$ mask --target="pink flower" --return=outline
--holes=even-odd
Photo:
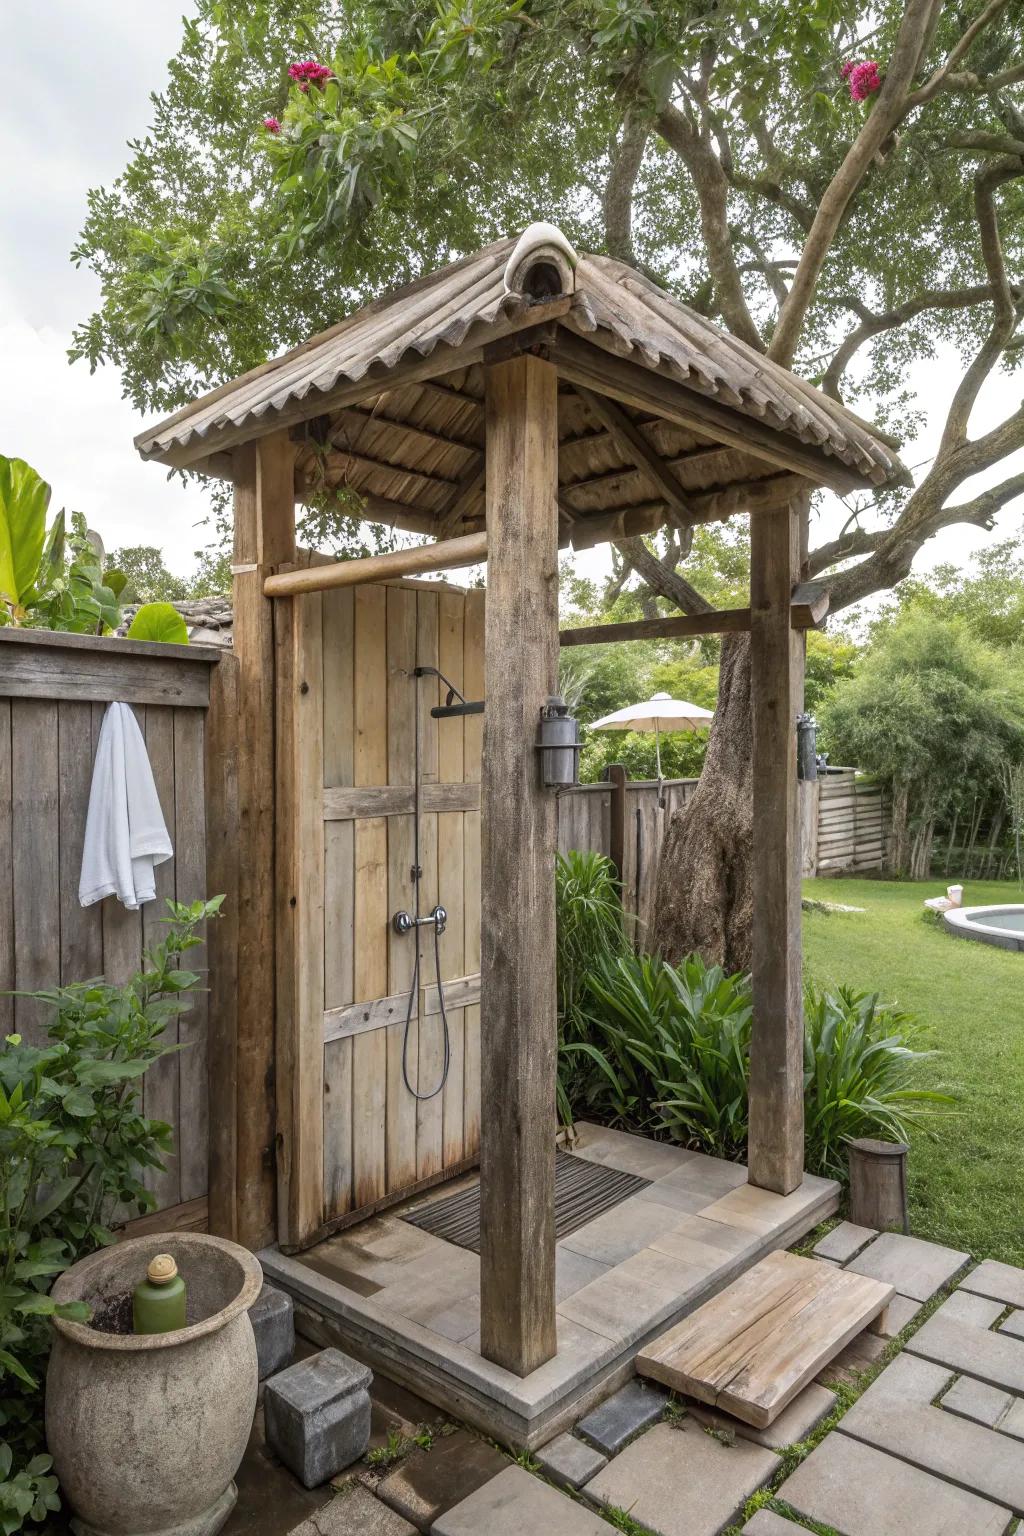
[[[847,78],[851,98],[856,102],[863,102],[872,94],[878,91],[882,85],[877,60],[865,60],[852,65],[846,73],[844,65],[844,78]]]
[[[280,133],[281,127],[280,121],[274,115],[263,119],[263,126],[269,133],[274,134]]]
[[[327,79],[332,78],[332,70],[314,60],[308,60],[291,64],[288,69],[289,78],[296,83],[301,91],[308,92],[309,85],[313,84],[321,88]]]
[[[844,81],[848,79],[851,73],[856,66],[856,61],[851,60],[843,63],[840,71],[841,77]]]

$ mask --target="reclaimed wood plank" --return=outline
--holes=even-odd
[[[464,962],[468,973],[478,973],[480,968],[481,882],[480,854],[481,830],[479,809],[466,811],[463,820],[464,886]],[[464,1155],[468,1159],[478,1156],[480,1129],[480,1004],[478,1000],[466,1007],[464,1031]],[[484,651],[485,599],[483,588],[468,590],[464,602],[464,689],[467,699],[485,700]],[[480,716],[466,717],[464,733],[464,777],[468,785],[478,786],[480,782],[484,718]]]
[[[464,880],[464,815],[458,812],[438,814],[438,900],[448,913],[448,923],[436,951],[442,981],[453,980],[464,972],[465,939]],[[460,1162],[464,1156],[465,1016],[452,994],[446,992],[445,1007],[448,1036],[448,1069],[442,1093],[442,1157],[444,1166]],[[446,591],[438,597],[438,668],[465,696],[464,663],[464,598]],[[464,717],[454,717],[438,722],[438,770],[440,782],[455,782],[464,780]],[[436,965],[422,977],[424,986],[435,979]],[[443,681],[439,687],[440,704],[445,704],[447,692]]]
[[[168,707],[150,705],[145,711],[145,740],[162,814],[175,852],[174,857],[154,869],[155,899],[141,907],[143,947],[148,950],[160,943],[165,934],[166,900],[175,898],[181,850],[176,818],[175,711]],[[182,1016],[170,1020],[161,1038],[173,1051],[153,1064],[143,1078],[142,1107],[146,1116],[167,1122],[173,1129],[173,1143],[162,1172],[149,1171],[145,1181],[157,1198],[159,1208],[171,1207],[182,1201],[181,1170],[184,1132],[180,1112],[185,1107],[180,1092],[181,1053],[176,1049],[180,1041]],[[202,969],[192,964],[192,951],[184,963],[190,969]],[[194,1196],[205,1192],[205,1177],[203,1188],[193,1192]]]
[[[178,1153],[180,1172],[180,1200],[188,1202],[208,1192],[209,1135],[208,1070],[209,960],[206,933],[202,945],[189,952],[186,963],[201,975],[200,989],[179,1021],[179,1040],[183,1048],[178,1058],[179,1116]],[[174,751],[175,898],[189,904],[207,897],[206,799],[203,714],[178,710],[173,715]],[[147,734],[151,711],[147,709]]]
[[[324,723],[324,789],[352,785],[354,768],[354,597],[352,590],[323,593]],[[329,814],[325,795],[325,815]]]
[[[886,1308],[894,1293],[893,1287],[817,1261],[781,1251],[769,1255],[661,1337],[647,1345],[637,1357],[637,1372],[719,1408],[756,1427],[767,1427],[832,1358]]]
[[[14,985],[20,990],[51,988],[60,982],[60,890],[58,708],[56,701],[16,698],[11,702],[11,742],[12,885],[17,901],[15,920]],[[14,1027],[32,1044],[44,1042],[49,1013],[45,1006],[26,998],[14,999]]]
[[[417,1103],[405,1085],[405,1064],[415,1072],[419,1043],[419,999],[410,997],[416,963],[417,934],[397,934],[389,922],[387,932],[389,993],[403,995],[397,1014],[381,1022],[396,1022],[397,1027],[386,1032],[386,1149],[387,1191],[403,1190],[416,1182]],[[428,680],[416,681],[414,674],[417,662],[417,592],[395,587],[386,590],[387,638],[387,778],[392,785],[400,785],[415,764],[418,697]],[[416,911],[417,896],[413,868],[418,858],[412,814],[388,818],[388,917],[399,910]]]
[[[0,1037],[14,1032],[14,998],[7,995],[15,986],[15,919],[12,846],[14,819],[12,796],[12,704],[6,697],[0,697]]]
[[[351,1003],[354,990],[354,823],[325,823],[325,1010],[339,1010]],[[328,1221],[352,1209],[352,1121],[353,1115],[352,1040],[340,1038],[324,1045],[324,1155],[325,1211]]]
[[[557,372],[549,362],[525,354],[486,368],[487,517],[490,558],[485,627],[487,694],[482,790],[482,905],[488,916],[482,933],[481,1354],[518,1375],[527,1375],[555,1354],[554,1140],[556,1055],[556,1002],[553,856],[556,844],[555,799],[540,783],[535,745],[540,708],[557,689],[558,629],[557,602]]]
[[[208,1229],[216,1235],[237,1241],[236,1201],[238,1108],[237,1096],[238,878],[239,809],[238,800],[238,662],[233,653],[226,653],[211,674],[211,692],[204,733],[204,774],[206,789],[206,839],[208,887],[210,895],[224,895],[224,903],[208,934],[209,978],[207,1068],[207,1093],[209,1126],[208,1193]]]
[[[93,764],[92,733],[92,704],[63,698],[57,705],[58,745],[59,836],[61,868],[60,895],[60,979],[62,984],[85,980],[99,975],[102,969],[102,921],[100,903],[84,908],[80,904],[78,891]]]
[[[325,818],[329,820],[353,819],[363,816],[379,816],[412,815],[415,805],[415,787],[411,784],[378,785],[326,788],[324,798]],[[459,783],[426,783],[421,786],[420,801],[421,811],[444,812],[459,812],[479,810],[479,785]],[[412,761],[410,757],[405,770],[410,774]]]

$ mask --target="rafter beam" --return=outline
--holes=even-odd
[[[577,383],[576,392],[590,411],[607,430],[620,453],[647,478],[656,494],[663,498],[668,512],[668,520],[677,526],[689,526],[692,521],[687,495],[672,471],[620,405],[608,397]]]

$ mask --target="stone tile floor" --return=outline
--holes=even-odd
[[[851,1536],[1007,1536],[1024,1509],[1024,1271],[988,1261],[970,1270],[967,1255],[914,1239],[869,1233],[842,1223],[821,1241],[825,1257],[889,1280],[900,1290],[891,1320],[855,1341],[847,1370],[877,1367],[876,1351],[892,1348],[895,1322],[911,1329],[901,1348],[807,1455],[793,1450],[838,1406],[836,1397],[819,1384],[806,1388],[769,1432],[758,1432],[705,1408],[674,1403],[656,1386],[633,1382],[519,1466],[490,1443],[440,1419],[430,1404],[379,1378],[374,1384],[373,1447],[379,1454],[335,1480],[337,1487],[305,1493],[279,1468],[291,1491],[271,1491],[272,1458],[255,1441],[240,1476],[241,1501],[224,1532],[233,1536],[411,1536],[417,1531],[435,1536],[602,1536],[614,1529],[667,1536],[785,1536],[812,1527]],[[743,1523],[749,1499],[761,1488],[762,1506]]]
[[[483,1359],[479,1350],[479,1257],[401,1219],[401,1212],[451,1194],[452,1184],[368,1220],[294,1257],[269,1249],[259,1255],[267,1277],[336,1328],[331,1340],[345,1348],[346,1330],[374,1342],[388,1359],[397,1351],[414,1358],[441,1401],[472,1403],[478,1429],[515,1443],[538,1446],[564,1425],[586,1384],[627,1362],[644,1340],[662,1331],[773,1249],[795,1242],[837,1209],[838,1185],[808,1174],[798,1190],[785,1197],[748,1186],[745,1166],[603,1127],[581,1123],[573,1155],[651,1180],[649,1186],[559,1241],[556,1253],[558,1355],[523,1380]]]

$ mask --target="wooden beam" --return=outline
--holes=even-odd
[[[671,615],[653,619],[579,627],[560,630],[559,639],[561,647],[658,639],[670,639],[707,634],[746,632],[752,629],[751,608],[742,608],[691,615]],[[790,625],[793,630],[803,631],[817,627],[828,608],[828,593],[823,591],[811,591],[812,583],[795,588],[790,608]]]
[[[584,340],[562,325],[550,355],[561,377],[644,411],[648,411],[760,459],[809,478],[814,485],[824,485],[843,492],[873,484],[868,477],[851,470],[841,462],[791,436],[658,373],[623,358],[605,345],[599,332]]]
[[[322,603],[316,591],[274,606],[277,798],[275,888],[277,903],[277,1008],[278,1238],[289,1249],[304,1247],[318,1235],[324,1216],[323,1133],[324,896]]]
[[[806,476],[783,473],[752,481],[741,481],[721,490],[691,493],[688,499],[689,511],[688,521],[693,524],[723,521],[737,514],[755,514],[787,503],[794,496],[806,491],[810,484]],[[573,489],[570,485],[561,492],[562,507],[574,512],[576,520],[571,531],[571,542],[575,549],[589,548],[599,543],[655,531],[667,521],[664,501],[649,502],[597,513],[585,513],[573,507],[566,494]]]
[[[541,786],[536,740],[541,708],[557,687],[557,374],[549,362],[527,354],[487,367],[487,517],[492,554],[485,617],[485,666],[488,698],[481,784],[483,930],[481,964],[481,1355],[522,1377],[555,1355],[554,1139],[557,1043],[553,864],[557,840],[555,796]]]
[[[655,493],[661,496],[667,506],[670,522],[687,525],[691,522],[688,497],[674,474],[622,407],[608,397],[578,384],[575,390],[591,412],[607,430],[618,449],[629,462],[646,477]]]
[[[263,585],[270,569],[295,557],[293,448],[285,432],[274,433],[235,452],[233,646],[238,661],[239,799],[238,878],[238,1101],[236,1217],[238,1241],[255,1249],[276,1238],[274,1148],[276,1132],[273,999],[275,990],[274,840],[275,805],[273,605],[264,598]]]
[[[383,581],[430,571],[453,569],[475,564],[487,559],[487,537],[484,532],[370,557],[283,572],[265,577],[262,588],[266,597],[277,598]]]
[[[486,476],[485,455],[479,452],[475,457],[458,486],[439,522],[438,538],[443,539],[450,538],[472,509],[478,504],[484,493]]]
[[[803,636],[791,627],[789,612],[792,590],[800,572],[801,521],[806,517],[806,499],[751,521],[751,680],[753,731],[753,954],[752,961],[753,1005],[748,1166],[750,1183],[785,1195],[800,1185],[803,1178],[804,1140],[800,850],[795,721],[802,704]]]

